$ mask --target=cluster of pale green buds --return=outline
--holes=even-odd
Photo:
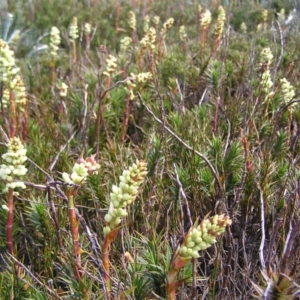
[[[129,80],[126,81],[127,87],[127,89],[130,95],[130,100],[134,100],[135,96],[134,91],[135,86],[136,88],[136,82],[139,83],[145,83],[153,78],[151,73],[149,72],[143,72],[136,75],[133,73],[130,74],[130,76]]]
[[[260,67],[262,68],[262,72],[260,86],[261,84],[262,89],[265,93],[269,94],[271,89],[273,86],[273,81],[272,81],[270,72],[269,68],[273,59],[273,55],[269,47],[264,47],[266,48],[263,48],[260,54]]]
[[[7,43],[1,39],[0,40],[0,81],[10,83],[13,79],[20,69],[16,66],[15,62],[14,53],[9,47]]]
[[[258,24],[256,28],[256,32],[258,32],[258,33],[262,31],[263,28],[261,23],[259,24]]]
[[[117,63],[117,58],[111,55],[108,55],[108,58],[106,60],[106,71],[103,72],[103,74],[109,77],[113,76],[112,75],[116,70],[117,66],[116,61]]]
[[[128,170],[124,170],[121,176],[119,177],[120,181],[119,185],[112,185],[112,191],[110,194],[110,204],[108,212],[105,216],[106,225],[103,230],[105,236],[113,229],[121,223],[123,217],[127,215],[126,205],[127,206],[133,203],[137,196],[139,187],[144,180],[147,173],[147,163],[144,161],[136,161]]]
[[[54,25],[51,29],[50,36],[50,54],[53,56],[57,56],[57,54],[59,47],[60,41],[61,43],[60,33],[59,29],[56,27]]]
[[[184,25],[182,25],[181,27],[180,25],[179,32],[179,36],[181,41],[185,41],[187,37],[187,35],[186,30]]]
[[[10,83],[9,88],[15,91],[15,98],[16,103],[22,104],[25,105],[27,101],[26,92],[26,88],[24,83],[20,75],[18,74],[17,74]]]
[[[247,33],[247,26],[245,22],[242,22],[240,26],[240,28],[242,32],[243,33]]]
[[[75,17],[74,16],[70,25],[69,32],[70,41],[75,42],[75,40],[79,37],[78,33],[78,29],[77,18]]]
[[[132,38],[127,36],[123,38],[122,38],[120,42],[120,49],[122,53],[123,51],[123,53],[127,51],[132,43]]]
[[[223,32],[225,20],[226,20],[226,14],[224,9],[223,6],[219,6],[218,10],[218,14],[217,21],[215,27],[215,36],[216,40],[219,40],[221,37]]]
[[[159,25],[160,21],[160,17],[158,16],[154,16],[152,20],[153,22],[156,26]]]
[[[84,26],[84,32],[86,35],[90,35],[91,31],[92,31],[92,27],[90,23],[85,23]]]
[[[163,26],[161,30],[161,34],[165,34],[167,30],[168,30],[173,26],[174,22],[174,18],[169,18],[163,25]]]
[[[148,32],[149,28],[150,18],[147,14],[144,18],[143,29],[143,30],[145,33]]]
[[[132,30],[132,31],[136,31],[136,17],[133,11],[129,11],[129,22],[128,20],[129,26]]]
[[[212,19],[211,14],[211,12],[207,9],[201,13],[200,20],[200,25],[203,30],[205,30],[210,24]]]
[[[71,175],[65,172],[61,174],[64,182],[70,184],[80,184],[84,183],[88,176],[88,175],[97,174],[100,167],[100,166],[95,160],[95,155],[88,157],[85,159],[82,157],[79,158],[73,167]]]
[[[59,93],[60,97],[64,98],[65,97],[67,96],[68,89],[68,85],[67,85],[63,82],[61,82],[60,85],[57,86],[58,90],[59,88]]]
[[[8,151],[2,155],[2,159],[6,162],[0,166],[0,178],[6,182],[6,185],[2,192],[6,192],[10,189],[14,189],[19,188],[25,189],[26,187],[22,181],[16,180],[16,177],[20,177],[25,175],[27,172],[27,168],[23,165],[27,159],[26,153],[27,151],[22,143],[19,138],[15,137],[10,139],[7,145]]]
[[[260,85],[261,85],[263,91],[268,94],[273,86],[273,82],[271,78],[270,69],[269,71],[268,69],[264,71],[261,77]]]
[[[268,10],[263,10],[262,13],[262,21],[265,23],[267,21],[268,15]]]
[[[189,231],[184,240],[184,242],[179,249],[178,254],[181,258],[185,260],[189,260],[193,258],[199,258],[199,251],[206,249],[216,242],[216,238],[225,231],[226,226],[231,224],[232,222],[229,217],[222,215],[216,215],[208,219],[204,219],[200,225],[196,227],[192,227]]]
[[[142,49],[148,49],[152,50],[155,49],[156,35],[156,31],[154,27],[150,27],[148,31],[145,36],[141,39],[140,44]]]
[[[285,23],[285,10],[283,7],[278,14],[277,12],[278,17],[278,21],[281,23]]]
[[[9,106],[10,98],[10,94],[13,89],[15,99],[15,103],[16,103],[18,108],[22,111],[27,103],[27,101],[26,88],[22,79],[20,75],[18,74],[10,81],[9,86],[9,88],[5,88],[3,92],[3,96],[2,101],[4,107],[5,107]]]
[[[144,72],[140,73],[136,75],[135,75],[132,73],[131,72],[131,76],[134,76],[134,77],[138,83],[143,83],[147,82],[147,81],[152,79],[152,74],[149,72]]]
[[[200,14],[202,12],[202,8],[201,4],[198,4],[198,13]]]
[[[284,102],[287,103],[292,100],[292,99],[295,95],[295,93],[294,88],[286,78],[282,78],[284,79],[280,79],[281,89],[281,91],[283,95]]]
[[[260,62],[261,66],[264,64],[266,64],[268,68],[269,67],[272,61],[274,56],[273,55],[269,47],[264,47],[266,48],[263,48],[260,54]]]

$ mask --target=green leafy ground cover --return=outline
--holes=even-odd
[[[294,1],[214,1],[152,1],[104,1],[37,0],[2,2],[0,30],[0,97],[1,101],[0,136],[0,186],[3,191],[0,196],[0,299],[281,299],[299,299],[300,292],[299,267],[299,135],[300,118],[299,101],[299,82],[300,14]],[[216,215],[228,218],[221,230],[208,233],[217,238],[199,249],[188,238],[189,230],[201,224],[202,239],[205,243],[203,221]],[[27,150],[27,162],[17,162],[28,169],[25,176],[20,169],[10,179],[5,171],[11,162],[6,159],[8,141],[17,136]],[[132,185],[133,203],[125,202],[130,193],[127,185],[125,200],[116,203],[111,193],[120,194],[120,182]],[[125,172],[137,161],[148,166],[144,175],[144,165],[128,179]],[[190,257],[181,247],[197,249]],[[27,188],[15,187],[15,182],[24,182]]]

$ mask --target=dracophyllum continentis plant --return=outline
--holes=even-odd
[[[144,161],[136,161],[128,170],[124,170],[121,176],[119,177],[120,181],[119,185],[112,185],[112,191],[110,194],[110,202],[108,211],[105,217],[106,226],[103,230],[105,236],[102,248],[103,254],[103,264],[105,272],[104,277],[109,300],[111,296],[111,282],[109,274],[110,265],[109,256],[110,246],[113,241],[116,237],[118,232],[118,229],[122,220],[127,214],[127,207],[132,204],[135,200],[137,196],[138,192],[140,186],[144,180],[147,173],[147,163]]]
[[[181,268],[182,268],[194,258],[199,258],[199,251],[204,250],[216,243],[216,238],[223,233],[224,233],[227,225],[231,225],[232,222],[229,217],[222,214],[220,215],[216,215],[210,218],[205,218],[200,225],[194,225],[189,231],[185,237],[183,243],[177,250],[174,255],[169,268],[167,275],[167,286],[166,291],[168,300],[176,300],[176,289],[182,282],[176,280],[177,275]]]
[[[6,239],[7,246],[11,254],[14,254],[12,235],[13,217],[13,197],[18,194],[15,190],[19,188],[24,189],[26,188],[25,183],[19,179],[27,173],[27,169],[24,164],[26,162],[27,158],[26,154],[27,150],[22,143],[18,137],[14,137],[9,140],[7,145],[8,151],[1,156],[4,162],[0,167],[0,177],[5,183],[5,188],[1,191],[4,193],[8,193],[8,213],[6,233]]]
[[[68,186],[66,194],[68,199],[69,222],[70,222],[72,238],[73,242],[74,250],[75,261],[74,274],[78,280],[82,277],[81,266],[81,259],[80,255],[81,251],[79,241],[79,223],[77,219],[74,202],[74,198],[77,194],[79,186],[85,183],[89,175],[96,174],[101,166],[95,161],[94,155],[85,159],[81,156],[77,161],[73,167],[71,175],[65,172],[62,175],[63,180]]]

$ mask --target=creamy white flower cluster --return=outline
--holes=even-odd
[[[120,181],[119,186],[113,185],[112,187],[112,191],[110,194],[110,204],[108,212],[105,216],[105,220],[107,225],[103,230],[105,236],[113,229],[121,223],[122,218],[126,216],[127,214],[126,206],[131,204],[136,198],[138,191],[139,187],[143,181],[147,173],[147,163],[143,161],[136,161],[128,170],[124,170],[122,176],[119,177]]]
[[[147,82],[147,81],[152,79],[152,74],[149,72],[143,72],[141,73],[140,73],[136,75],[133,73],[131,73],[131,75],[134,79],[135,80],[139,83],[143,83]]]
[[[242,32],[242,33],[246,33],[247,31],[247,26],[245,22],[242,22],[240,26],[240,28]]]
[[[202,223],[199,226],[191,228],[186,236],[183,244],[180,248],[178,253],[181,258],[188,260],[192,258],[199,258],[199,251],[206,249],[216,242],[216,237],[224,232],[227,225],[229,225],[233,222],[227,217],[222,214],[220,215],[216,215],[208,219],[204,219]]]
[[[261,84],[262,89],[265,93],[269,93],[273,85],[273,80],[272,82],[271,77],[270,70],[266,70],[262,75],[260,84]]]
[[[70,40],[73,42],[79,37],[78,32],[77,18],[75,17],[74,16],[70,25],[69,32]]]
[[[135,96],[134,91],[135,86],[136,88],[136,82],[139,83],[146,83],[147,81],[152,79],[152,74],[149,72],[143,72],[136,75],[133,73],[130,74],[130,80],[128,80],[126,81],[127,87],[127,91],[129,92],[130,96],[130,100],[134,100]]]
[[[89,175],[93,174],[97,174],[100,167],[100,166],[95,160],[94,156],[92,156],[85,159],[81,157],[78,159],[73,168],[71,174],[64,172],[62,174],[63,181],[66,183],[73,184],[80,184],[84,183],[88,176]]]
[[[108,55],[108,58],[106,60],[106,71],[103,72],[103,74],[109,77],[111,77],[114,72],[116,71],[117,65],[117,58],[111,55]]]
[[[15,98],[15,102],[21,110],[25,110],[24,109],[25,104],[26,106],[27,100],[26,88],[22,79],[20,75],[18,74],[10,81],[9,86],[9,88],[5,88],[3,92],[3,96],[2,100],[3,104],[4,107],[8,107],[10,99],[10,91],[13,90]]]
[[[7,145],[8,151],[2,155],[2,159],[6,162],[0,166],[0,178],[6,181],[6,185],[2,192],[6,192],[10,189],[20,188],[24,189],[26,188],[25,184],[21,181],[17,181],[16,178],[23,176],[27,173],[27,169],[24,165],[24,163],[27,159],[26,153],[27,151],[22,143],[19,138],[15,137],[10,139]]]
[[[53,56],[57,56],[57,54],[59,47],[58,47],[61,41],[60,34],[60,32],[58,28],[54,26],[51,28],[50,37],[50,54]]]
[[[272,61],[274,56],[273,55],[270,48],[269,47],[265,47],[265,49],[264,47],[260,54],[260,63],[263,64],[265,63],[269,67]]]
[[[168,30],[173,26],[174,22],[174,18],[169,18],[163,25],[162,29],[161,30],[161,34],[167,33],[165,32]]]
[[[160,21],[160,17],[158,16],[154,16],[152,20],[153,22],[156,26],[159,25]]]
[[[65,97],[67,96],[68,90],[68,85],[67,85],[63,82],[62,82],[57,86],[59,90],[59,93],[60,97],[64,98]]]
[[[187,37],[187,35],[186,30],[184,25],[182,25],[181,27],[180,25],[179,32],[179,36],[181,41],[185,41]]]
[[[261,67],[263,71],[260,84],[262,88],[263,91],[267,94],[269,94],[273,86],[273,82],[271,78],[270,70],[269,69],[273,59],[273,55],[269,47],[266,47],[265,49],[264,47],[260,54],[260,67]]]
[[[295,95],[295,93],[294,88],[286,78],[282,78],[284,79],[280,79],[281,89],[283,96],[284,100],[286,103],[290,101]]]
[[[150,18],[147,14],[144,18],[143,29],[143,30],[145,33],[148,32],[149,28]]]
[[[141,38],[140,45],[142,49],[148,49],[152,50],[155,49],[156,35],[156,31],[154,27],[150,27],[148,31],[142,39]]]
[[[16,66],[15,62],[14,53],[9,47],[7,43],[1,39],[0,40],[0,81],[6,82],[10,83],[13,79],[20,69]]]
[[[268,14],[268,10],[263,10],[262,13],[262,20],[263,22],[267,22]]]
[[[90,23],[85,23],[84,26],[84,31],[86,35],[89,35],[91,33],[92,29],[92,27]]]
[[[285,15],[285,10],[283,7],[278,14],[277,12],[278,17],[278,21],[281,23],[285,23],[285,18],[286,20]]]
[[[200,20],[200,25],[203,30],[205,30],[210,24],[212,19],[211,14],[211,12],[207,9],[201,13]]]
[[[217,40],[219,40],[221,37],[223,32],[225,20],[226,20],[226,14],[224,9],[223,6],[219,6],[218,11],[218,15],[216,24],[214,29],[215,31],[215,35]]]
[[[134,31],[136,31],[136,17],[134,12],[133,11],[129,11],[129,19],[128,24],[129,22],[129,27]]]
[[[123,38],[122,38],[120,42],[120,48],[121,52],[126,52],[128,48],[129,48],[132,43],[132,38],[127,36]]]
[[[202,7],[201,4],[198,4],[198,12],[200,15],[202,11]]]

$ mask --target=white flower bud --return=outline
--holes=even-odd
[[[216,242],[216,238],[210,235],[203,235],[202,237],[203,241],[208,242],[206,243],[212,244]]]
[[[106,214],[104,218],[107,223],[110,223],[112,219],[112,216],[110,214]]]
[[[185,245],[189,248],[193,248],[195,246],[195,242],[191,241],[189,242]]]
[[[194,251],[196,250],[192,251],[191,255],[193,258],[197,258],[201,256],[199,254],[198,251]]]

